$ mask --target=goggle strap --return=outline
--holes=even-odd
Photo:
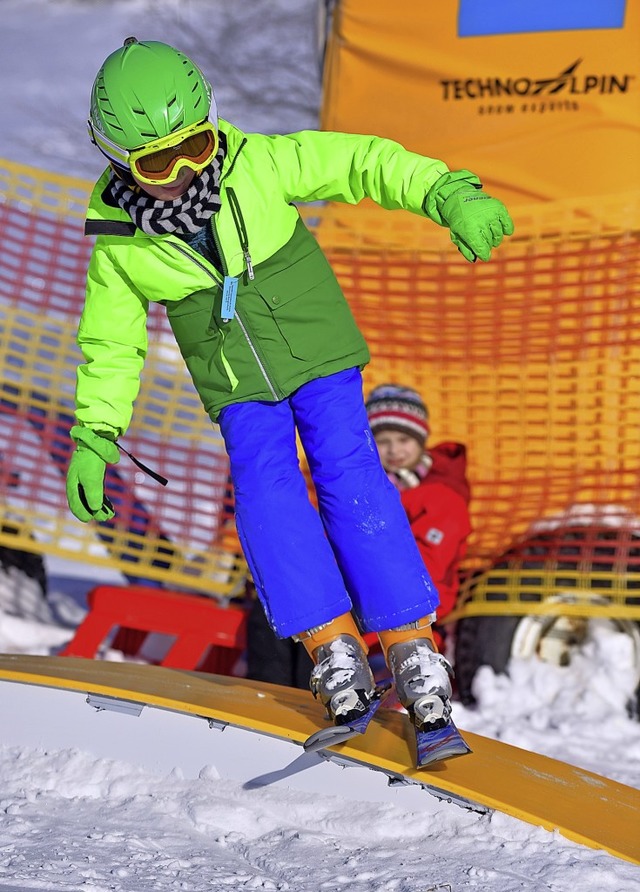
[[[89,120],[88,124],[90,136],[94,144],[111,160],[120,163],[121,165],[128,166],[130,152],[116,144],[103,134],[95,129]]]

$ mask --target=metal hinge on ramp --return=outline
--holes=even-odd
[[[106,711],[139,717],[142,711],[147,704],[107,695],[96,694],[88,693],[86,700],[87,704],[93,707],[98,711]],[[222,731],[229,726],[229,722],[202,716],[197,717],[202,718],[207,722],[210,729]]]
[[[435,786],[367,763],[358,761],[352,758],[340,756],[329,750],[321,750],[317,754],[323,759],[343,768],[365,767],[372,771],[378,772],[387,776],[388,787],[395,787],[412,786],[420,788],[439,800],[455,804],[463,808],[482,814],[491,813],[493,809],[458,794],[443,790]]]
[[[145,705],[146,704],[135,701],[131,701],[111,696],[95,694],[88,694],[86,700],[87,703],[99,711],[109,711],[139,717]]]

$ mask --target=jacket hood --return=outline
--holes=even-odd
[[[466,476],[467,460],[467,451],[465,445],[455,442],[443,442],[427,450],[433,462],[426,479],[430,482],[444,482],[461,495],[468,504],[471,497],[470,486]]]

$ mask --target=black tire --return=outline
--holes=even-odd
[[[473,705],[476,701],[472,691],[472,682],[480,666],[489,666],[497,673],[505,673],[510,658],[513,638],[521,616],[482,616],[464,618],[457,623],[455,632],[454,665],[458,699],[465,705]]]
[[[0,571],[7,576],[15,576],[16,573],[34,582],[44,600],[47,596],[47,578],[45,564],[42,554],[12,547],[4,544],[0,546]],[[17,535],[20,531],[18,527],[10,523],[0,523],[0,529],[3,534]]]
[[[6,573],[10,573],[12,569],[18,571],[36,583],[39,588],[43,598],[46,598],[47,592],[47,580],[45,567],[42,555],[21,550],[7,548],[6,546],[0,546],[0,568]]]
[[[473,706],[476,702],[472,689],[474,679],[480,666],[488,666],[498,674],[505,674],[511,656],[513,641],[517,627],[524,617],[520,616],[484,616],[461,619],[456,625],[454,651],[454,663],[457,697],[464,706]],[[640,683],[636,689],[628,704],[628,714],[640,722]]]
[[[45,622],[50,620],[50,609],[47,603],[47,579],[44,561],[41,554],[11,547],[4,544],[0,546],[0,613],[15,617],[32,618]],[[4,534],[16,535],[19,528],[3,522],[0,526]]]
[[[640,722],[640,681],[635,690],[633,695],[628,704],[628,711],[630,717]],[[637,624],[640,630],[640,620],[635,624]]]

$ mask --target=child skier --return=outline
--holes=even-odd
[[[360,631],[378,631],[401,700],[419,727],[439,727],[449,720],[451,691],[448,665],[429,643],[438,596],[422,561],[397,494],[381,466],[364,408],[361,369],[369,360],[369,352],[329,264],[293,203],[332,199],[355,204],[366,196],[388,209],[403,208],[448,227],[454,243],[468,260],[485,259],[514,227],[504,204],[482,192],[479,178],[467,171],[451,172],[442,161],[419,156],[386,139],[342,133],[304,132],[283,136],[244,133],[218,117],[211,86],[191,59],[167,44],[130,38],[103,63],[93,85],[89,123],[90,137],[109,162],[90,199],[85,232],[97,236],[88,271],[86,299],[77,338],[85,359],[77,374],[76,420],[70,436],[78,444],[69,466],[67,492],[70,509],[80,521],[111,519],[114,510],[103,494],[105,465],[119,461],[117,439],[129,427],[147,347],[146,320],[149,301],[161,302],[207,414],[219,424],[231,464],[238,534],[260,597],[276,635],[301,639],[315,663],[310,686],[338,726],[367,713],[377,694]],[[310,504],[296,449],[297,428],[318,494],[319,513]]]

